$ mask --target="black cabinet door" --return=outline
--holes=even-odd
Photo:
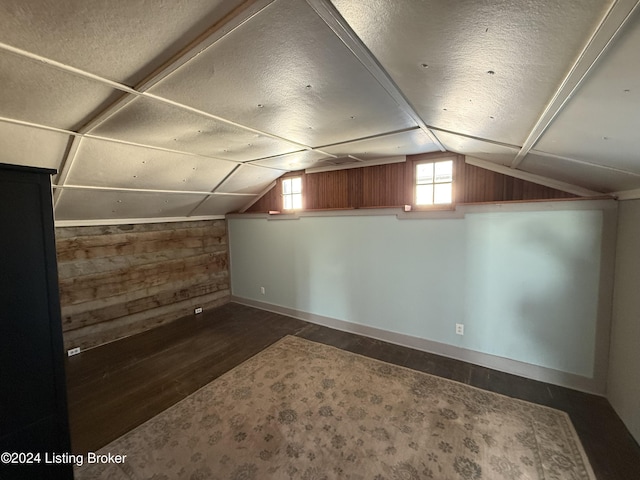
[[[33,478],[72,479],[71,465],[46,465],[46,454],[70,452],[63,357],[62,336],[55,252],[55,243],[50,184],[50,171],[0,165],[0,420],[0,452],[40,453],[40,463],[18,466],[0,463],[0,478],[14,479]]]

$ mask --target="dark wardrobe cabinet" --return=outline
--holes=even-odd
[[[54,454],[69,454],[70,448],[61,321],[58,286],[51,188],[51,176],[56,171],[0,164],[0,454],[5,453],[0,464],[0,480],[36,479],[73,479],[72,465],[51,463]],[[20,462],[32,460],[30,464],[7,464],[6,452],[23,454]]]

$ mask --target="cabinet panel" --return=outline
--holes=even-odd
[[[44,454],[70,452],[66,400],[66,384],[64,374],[61,325],[56,263],[50,180],[51,171],[47,170],[0,165],[0,374],[2,387],[0,391],[0,444],[2,451],[41,453],[44,460]],[[72,479],[71,465],[52,467],[41,464],[16,468],[0,464],[0,478],[7,467],[11,479],[36,478],[46,471],[46,479]]]

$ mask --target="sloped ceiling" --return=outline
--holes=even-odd
[[[328,158],[351,155],[363,161],[401,155],[447,150],[462,153],[485,167],[549,180],[550,184],[593,194],[619,192],[624,199],[640,195],[640,66],[640,9],[637,1],[569,0],[454,1],[338,0],[212,0],[44,1],[0,0],[0,162],[55,168],[55,218],[63,223],[219,216],[250,204],[284,172],[310,167]]]

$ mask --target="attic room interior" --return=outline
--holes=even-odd
[[[362,0],[223,0],[35,1],[0,0],[0,98],[1,312],[0,479],[262,479],[266,478],[485,479],[640,479],[640,254],[640,62],[640,1],[631,0],[422,1]]]

